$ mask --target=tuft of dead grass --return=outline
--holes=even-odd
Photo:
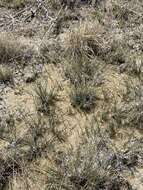
[[[78,60],[83,56],[91,57],[95,55],[98,55],[102,48],[102,42],[101,44],[102,39],[101,37],[103,32],[103,28],[97,22],[83,21],[85,22],[80,22],[79,25],[73,28],[65,34],[64,39],[64,44],[66,55],[67,55],[69,59]]]
[[[31,3],[34,1],[32,0],[2,0],[1,4],[6,7],[16,9],[23,8],[26,4]]]
[[[7,64],[14,61],[20,62],[24,61],[28,61],[31,57],[33,53],[33,52],[32,48],[23,43],[13,35],[8,33],[0,33],[0,62],[1,64],[5,63]]]
[[[123,96],[123,100],[120,102],[115,102],[115,103],[112,109],[112,112],[109,124],[112,126],[119,128],[122,127],[128,127],[135,128],[142,131],[143,115],[143,102],[142,104],[143,97],[142,88],[143,88],[141,84],[134,86],[128,84],[126,94]]]

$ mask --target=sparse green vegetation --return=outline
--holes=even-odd
[[[35,96],[34,94],[35,99],[35,103],[37,111],[38,111],[42,112],[46,114],[50,113],[51,107],[56,105],[55,104],[55,103],[57,99],[57,89],[54,88],[48,89],[49,88],[47,82],[39,82],[41,83],[37,83],[34,88]]]
[[[72,106],[76,107],[86,112],[89,112],[90,111],[95,107],[96,103],[96,96],[95,89],[91,87],[89,87],[86,85],[82,85],[80,86],[74,87],[70,95],[71,102]]]

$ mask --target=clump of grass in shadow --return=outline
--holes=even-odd
[[[16,9],[23,8],[26,4],[31,3],[34,1],[32,0],[2,0],[1,4],[6,7]]]
[[[95,107],[96,103],[96,96],[95,89],[86,85],[82,85],[74,87],[73,88],[71,92],[70,97],[71,103],[73,107],[76,107],[82,110],[82,111],[89,112]]]
[[[143,56],[139,54],[135,53],[134,52],[131,56],[130,53],[126,58],[126,63],[125,68],[124,70],[128,72],[130,75],[134,75],[138,77],[142,80],[143,79],[142,75],[143,77]]]
[[[43,81],[44,82],[37,82],[35,86],[34,85],[34,90],[35,96],[34,94],[35,103],[37,111],[44,112],[42,113],[46,114],[50,113],[51,107],[55,106],[55,103],[57,99],[57,88],[49,88],[48,90],[48,85],[47,83]]]
[[[13,79],[13,74],[11,70],[7,67],[3,66],[0,66],[0,82],[5,83],[13,83],[14,82]]]
[[[72,85],[71,90],[70,96],[71,104],[75,107],[83,111],[88,112],[89,112],[95,108],[97,98],[96,97],[96,88],[104,83],[103,70],[104,72],[104,64],[102,64],[102,62],[95,57],[93,58],[88,58],[87,56],[83,55],[80,57],[78,61],[72,61],[69,63],[67,63],[67,66],[65,71],[65,75],[70,81]]]
[[[113,7],[112,8],[112,12],[114,16],[114,18],[118,20],[119,26],[121,26],[121,27],[125,25],[128,21],[131,13],[127,7],[128,6],[125,6],[121,4],[116,4],[116,3],[112,5]]]
[[[61,1],[55,0],[46,0],[46,4],[52,9],[58,10],[57,9],[61,8]]]
[[[126,60],[127,49],[123,46],[126,46],[120,42],[113,40],[113,41],[110,45],[110,47],[106,54],[103,57],[103,58],[105,61],[107,63],[120,66],[121,65],[125,64]]]
[[[61,58],[61,51],[59,54],[59,48],[60,50],[59,44],[54,41],[52,41],[52,43],[47,41],[41,45],[40,50],[40,54],[43,62],[47,64],[53,64],[55,65],[59,63]]]
[[[96,88],[104,83],[103,71],[105,66],[97,59],[87,59],[89,58],[83,56],[78,62],[71,62],[71,64],[68,64],[65,72],[65,76],[69,79],[72,85],[71,90],[70,96],[71,104],[75,107],[83,111],[88,112],[89,112],[95,108],[96,102],[98,100],[96,96]]]
[[[136,128],[142,130],[142,126],[143,120],[142,121],[143,116],[142,109],[143,111],[143,106],[142,101],[138,101],[140,102],[132,102],[125,104],[127,103],[121,103],[119,106],[118,104],[114,106],[116,107],[114,111],[113,117],[115,122],[113,123],[116,123],[117,127],[131,127]]]
[[[96,98],[95,91],[95,87],[102,84],[103,82],[103,72],[104,64],[102,60],[102,59],[98,56],[103,54],[105,47],[104,41],[102,37],[104,30],[102,26],[97,22],[93,22],[92,24],[89,20],[89,23],[86,19],[86,21],[82,22],[76,27],[72,28],[68,32],[64,34],[63,41],[63,46],[65,50],[64,58],[65,60],[65,66],[67,63],[67,66],[65,70],[65,75],[70,81],[73,86],[72,85],[72,90],[70,96],[71,101],[72,105],[86,112],[88,112],[92,110],[95,106]]]
[[[140,84],[132,87],[132,85],[131,84],[127,84],[127,90],[126,94],[124,94],[122,102],[119,103],[115,102],[115,103],[112,110],[112,118],[111,116],[110,121],[111,127],[113,124],[115,128],[115,125],[117,128],[124,127],[132,127],[138,129],[142,131],[143,115],[143,106],[142,99],[143,101],[142,85]]]
[[[75,86],[82,84],[84,81],[84,83],[88,83],[91,86],[95,85],[96,86],[100,85],[104,82],[103,71],[104,67],[105,67],[101,60],[98,60],[98,58],[88,59],[86,59],[88,58],[83,56],[83,58],[82,56],[78,62],[74,61],[67,64],[65,72],[65,76],[70,80],[71,84],[73,84]]]

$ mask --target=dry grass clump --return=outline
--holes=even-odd
[[[122,43],[115,40],[114,39],[110,46],[110,48],[106,54],[102,57],[105,62],[111,64],[120,66],[121,65],[125,64],[126,60],[126,56],[128,52],[128,50],[125,45],[125,44]]]
[[[9,83],[7,82],[12,83],[13,81],[13,73],[12,72],[8,67],[4,66],[0,66],[0,82],[5,83]]]
[[[118,4],[113,4],[113,9],[112,10],[114,17],[114,18],[118,20],[119,26],[121,26],[121,27],[125,25],[125,22],[126,24],[129,20],[129,16],[131,13],[127,7],[127,6],[122,5]]]
[[[101,60],[98,57],[98,53],[101,53],[100,49],[101,34],[97,33],[100,31],[102,33],[101,27],[100,25],[99,27],[97,23],[92,23],[85,21],[87,22],[80,23],[80,25],[73,29],[69,32],[66,35],[64,40],[65,44],[65,57],[67,65],[65,72],[65,75],[70,81],[73,86],[70,96],[71,103],[73,106],[78,108],[86,112],[91,111],[95,106],[96,99],[95,90],[95,86],[101,85],[103,82],[103,77],[102,72],[104,67]]]
[[[74,87],[74,89],[72,89],[70,96],[71,103],[73,107],[76,107],[82,110],[83,111],[88,112],[90,111],[95,107],[96,103],[96,96],[95,89],[89,86],[85,85],[82,85]]]
[[[130,1],[116,0],[118,1],[113,1],[112,6],[112,13],[114,17],[114,19],[116,19],[118,21],[119,27],[123,27],[130,26],[132,24],[141,24],[142,22],[142,9],[143,5],[141,1],[137,0],[137,1],[132,0],[129,2]]]
[[[71,84],[75,85],[73,86],[78,86],[83,83],[88,83],[88,85],[93,86],[93,85],[97,86],[102,84],[104,81],[103,73],[104,65],[103,65],[101,60],[97,60],[99,59],[96,57],[93,59],[87,59],[87,57],[83,56],[77,61],[79,62],[74,61],[67,64],[65,72],[65,76],[70,80]]]
[[[73,28],[65,34],[64,39],[64,47],[65,49],[66,55],[71,61],[71,59],[75,61],[80,59],[83,56],[91,57],[100,53],[101,53],[102,45],[102,37],[103,29],[97,22],[83,21],[85,22],[80,22],[79,25]]]
[[[60,63],[61,59],[61,52],[59,51],[60,49],[59,44],[52,39],[52,41],[48,40],[49,41],[44,40],[46,41],[42,44],[41,45],[40,50],[40,54],[43,62],[47,64],[55,64],[55,65],[59,63]]]
[[[49,8],[56,9],[62,7],[64,8],[73,9],[76,7],[80,7],[80,5],[85,4],[91,4],[92,6],[96,6],[100,5],[100,2],[95,0],[87,0],[83,1],[75,0],[58,0],[60,1],[56,0],[46,0],[46,3],[51,7]]]
[[[123,103],[119,105],[116,105],[116,107],[114,111],[115,111],[113,115],[113,117],[115,121],[114,123],[116,123],[117,127],[131,127],[136,128],[142,130],[143,128],[142,124],[143,122],[143,105],[142,101],[139,101],[137,102]]]
[[[36,84],[34,88],[34,92],[35,94],[33,95],[34,97],[36,107],[37,111],[38,111],[42,112],[46,114],[50,113],[51,109],[51,107],[55,106],[55,103],[57,99],[57,89],[55,88],[49,88],[48,90],[48,87],[47,82],[40,82],[36,83]]]
[[[74,0],[46,0],[46,1],[49,7],[50,5],[50,8],[55,9],[62,7],[65,8],[66,7],[72,9],[74,8],[77,3],[76,2],[78,1]]]
[[[139,55],[135,53],[131,55],[128,55],[126,58],[126,65],[125,70],[129,72],[131,75],[135,75],[138,76],[142,81],[143,77],[143,56],[139,54]]]
[[[25,167],[29,167],[27,165],[36,159],[46,156],[50,151],[50,153],[54,151],[55,142],[59,144],[61,142],[60,135],[57,130],[50,128],[53,127],[52,121],[48,123],[47,119],[43,118],[42,115],[38,114],[38,115],[30,117],[24,117],[24,122],[27,127],[27,131],[26,129],[25,133],[21,136],[20,137],[17,131],[17,123],[15,122],[15,118],[12,114],[9,120],[8,120],[2,123],[0,123],[0,130],[1,128],[0,139],[1,139],[7,142],[5,146],[1,149],[0,156],[0,188],[3,189],[7,187],[10,179],[16,175],[18,172],[20,175],[24,168],[22,168],[24,162]]]
[[[5,33],[1,33],[0,36],[0,63],[8,63],[14,61],[22,62],[22,60],[29,60],[27,59],[31,58],[32,50],[24,44],[20,42],[20,39],[16,39],[16,37],[15,37],[11,34]]]
[[[95,107],[97,98],[96,97],[96,87],[101,85],[104,82],[103,73],[102,74],[103,69],[104,68],[99,65],[102,65],[100,61],[96,60],[92,60],[85,58],[87,57],[82,57],[80,61],[79,59],[79,62],[72,62],[70,66],[70,64],[67,65],[67,68],[65,74],[66,76],[70,81],[72,85],[72,89],[70,95],[71,104],[75,107],[83,111],[88,112],[92,110]]]
[[[111,126],[114,125],[114,127],[132,127],[141,130],[143,129],[143,124],[142,126],[143,120],[143,102],[142,104],[143,96],[142,85],[140,84],[139,86],[131,87],[132,86],[127,86],[127,92],[124,96],[122,102],[116,103],[115,102],[115,106],[113,108],[110,120],[110,122],[109,122]]]
[[[57,9],[61,7],[61,1],[55,0],[46,0],[46,4],[51,8],[53,9]]]
[[[98,132],[97,126],[93,126],[96,128],[92,128],[87,127],[86,132],[82,138],[81,143],[77,147],[75,151],[72,147],[66,153],[62,152],[57,153],[56,155],[55,164],[54,166],[49,168],[47,172],[47,189],[55,189],[82,190],[86,190],[86,189],[90,190],[97,189],[101,190],[105,189],[107,190],[116,189],[120,190],[125,189],[129,190],[132,189],[129,183],[122,175],[117,167],[121,166],[121,160],[118,160],[119,153],[115,153],[112,148],[109,140],[100,130]],[[117,156],[117,164],[114,168],[113,162],[114,164],[115,156]]]
[[[28,3],[30,3],[34,1],[32,0],[2,0],[1,4],[6,7],[11,8],[17,9],[22,8]]]
[[[12,59],[16,57],[19,53],[20,52],[21,54],[21,52],[19,48],[19,44],[17,44],[16,40],[12,37],[14,36],[9,36],[11,35],[4,33],[6,34],[1,34],[0,37],[0,62],[2,63],[10,61],[10,59]]]

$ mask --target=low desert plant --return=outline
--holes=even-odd
[[[118,66],[125,64],[127,52],[126,53],[127,49],[126,50],[125,45],[120,42],[119,42],[115,40],[113,40],[113,42],[111,44],[110,48],[107,53],[103,56],[103,60],[104,59],[106,63],[117,65],[120,65]]]
[[[7,63],[11,62],[15,60],[19,62],[22,62],[22,60],[26,60],[30,58],[31,58],[31,56],[33,52],[31,51],[34,51],[24,44],[19,41],[21,40],[17,40],[13,35],[6,33],[0,33],[0,62],[1,64],[6,63]]]
[[[97,85],[95,86],[102,84],[104,80],[103,79],[103,72],[104,66],[100,60],[97,59],[99,58],[91,59],[87,59],[87,58],[83,56],[78,62],[73,61],[67,64],[65,71],[65,76],[70,80],[71,84],[73,84],[75,86],[79,85],[83,83],[83,80],[85,83],[89,83],[90,87],[92,85]]]
[[[49,88],[48,90],[48,86],[46,82],[38,82],[34,87],[34,97],[37,111],[38,111],[42,112],[46,114],[50,113],[51,107],[54,106],[55,106],[55,102],[57,99],[57,89],[55,88]]]
[[[0,82],[6,83],[10,82],[11,84],[13,81],[13,74],[11,70],[7,67],[3,66],[0,66]]]
[[[128,128],[130,127],[135,129],[135,128],[141,131],[143,130],[142,121],[143,123],[143,102],[142,104],[143,96],[143,87],[141,83],[132,80],[131,77],[128,77],[125,82],[126,86],[126,90],[125,90],[121,101],[117,101],[113,102],[113,105],[107,108],[108,109],[104,112],[103,110],[103,120],[107,122],[111,132],[113,136],[119,128]]]
[[[19,44],[17,44],[17,43],[14,39],[14,38],[6,34],[1,34],[0,37],[0,63],[8,62],[11,59],[15,57],[19,54],[20,49],[19,48]]]
[[[51,8],[53,9],[57,9],[61,7],[61,1],[55,0],[46,0],[46,4]]]
[[[114,112],[112,116],[112,117],[114,121],[113,124],[118,126],[116,127],[131,127],[136,128],[142,130],[143,116],[143,111],[142,113],[143,107],[142,101],[133,101],[129,103],[121,103],[120,105],[116,104],[115,107]]]
[[[78,61],[81,56],[84,56],[91,57],[96,54],[97,55],[101,52],[102,46],[102,39],[101,37],[103,32],[103,28],[97,23],[96,22],[92,23],[87,21],[83,22],[82,22],[77,26],[68,31],[65,35],[64,40],[64,44],[63,44],[65,49],[66,55],[69,58],[74,60],[75,62],[76,60]]]
[[[16,141],[17,137],[16,128],[16,122],[15,118],[13,114],[7,113],[6,117],[5,115],[1,118],[0,123],[0,139],[1,139],[10,143]]]
[[[128,21],[130,13],[130,12],[127,8],[126,6],[118,4],[113,4],[113,8],[112,11],[115,18],[116,19],[118,20],[120,26],[126,25],[124,24]]]
[[[24,7],[27,3],[32,2],[32,0],[2,0],[1,4],[2,2],[2,6],[3,4],[5,7],[17,9]]]
[[[55,65],[59,63],[61,58],[61,52],[59,55],[59,51],[60,47],[59,49],[59,44],[53,41],[51,42],[53,43],[46,41],[44,42],[46,43],[41,44],[40,50],[40,54],[43,62],[47,64],[47,63],[50,64],[55,64]]]
[[[131,55],[129,54],[126,58],[126,60],[125,71],[129,72],[129,74],[138,76],[142,81],[143,77],[142,79],[143,73],[143,56],[141,55],[139,55],[135,53]]]
[[[72,92],[71,90],[70,98],[72,106],[76,107],[86,112],[88,112],[92,110],[94,108],[96,104],[96,98],[95,89],[89,86],[85,85],[80,85],[82,86],[73,87]]]
[[[114,19],[118,22],[118,26],[122,28],[125,27],[129,26],[133,23],[141,23],[141,13],[140,15],[141,7],[142,7],[141,2],[137,0],[137,1],[132,0],[129,4],[129,2],[126,2],[122,0],[117,0],[115,3],[115,0],[112,4],[112,12]],[[136,5],[135,3],[136,1]]]

